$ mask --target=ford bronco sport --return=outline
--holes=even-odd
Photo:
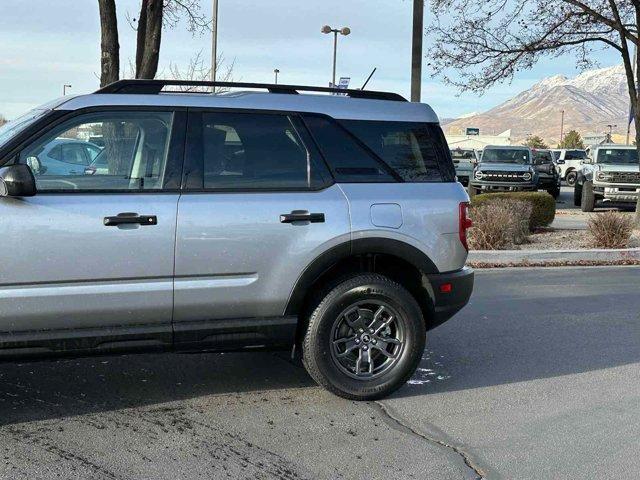
[[[351,399],[377,399],[399,388],[412,375],[424,351],[426,332],[450,318],[467,303],[473,287],[473,271],[465,267],[468,196],[456,180],[453,162],[433,109],[390,93],[276,85],[199,82],[200,87],[222,86],[252,90],[217,94],[168,92],[167,88],[196,82],[123,79],[92,94],[63,98],[30,112],[0,129],[0,214],[5,247],[0,255],[3,274],[0,289],[0,356],[5,358],[160,350],[186,351],[285,348],[297,351],[311,376],[330,391]],[[50,145],[86,143],[94,158],[77,148],[62,150],[54,160],[79,168],[53,169]]]
[[[630,206],[635,206],[640,190],[640,175],[638,163],[638,154],[635,146],[630,146],[611,144],[609,145],[600,145],[591,151],[592,158],[582,165],[579,171],[574,189],[574,204],[586,212],[593,211],[598,201],[610,204],[626,204]]]

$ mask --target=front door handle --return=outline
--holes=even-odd
[[[318,223],[325,223],[325,217],[324,213],[310,213],[307,211],[293,211],[288,214],[280,214],[280,222],[283,223],[303,222]]]
[[[126,224],[153,225],[157,225],[157,216],[153,215],[140,215],[136,213],[130,213],[128,212],[124,213],[120,213],[115,216],[104,217],[104,226],[116,226]]]

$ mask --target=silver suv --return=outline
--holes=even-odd
[[[160,350],[218,350],[290,348],[299,354],[313,379],[334,393],[352,399],[377,399],[399,388],[413,374],[425,347],[425,332],[450,318],[467,303],[473,287],[473,272],[465,266],[468,196],[456,180],[452,159],[433,109],[389,93],[259,84],[215,84],[252,90],[219,94],[166,92],[166,87],[186,84],[178,81],[125,81],[110,85],[93,94],[59,99],[4,126],[0,131],[0,215],[5,247],[0,255],[3,272],[0,288],[0,355],[5,358]],[[83,169],[50,169],[50,147],[63,139],[76,146],[82,142],[100,150],[91,161],[62,152],[56,162],[83,165]],[[332,94],[297,94],[309,90]]]

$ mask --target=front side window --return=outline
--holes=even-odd
[[[482,158],[482,163],[503,163],[526,164],[532,163],[531,162],[529,150],[525,149],[496,148],[492,149],[485,148]]]
[[[426,123],[379,121],[348,120],[341,123],[374,152],[405,182],[432,182],[455,181],[455,172],[444,136],[438,125]]]
[[[586,152],[583,150],[566,150],[564,159],[567,160],[582,160],[587,158]]]
[[[599,149],[597,157],[597,163],[602,164],[638,164],[638,153],[636,149]]]
[[[534,154],[534,163],[537,165],[542,165],[549,164],[553,163],[553,156],[551,152],[547,151],[535,151]]]
[[[19,162],[30,166],[34,174],[38,190],[43,192],[102,190],[162,190],[172,123],[172,112],[103,112],[81,115],[65,122],[21,152]],[[97,138],[101,139],[101,146],[91,141]]]
[[[204,164],[204,188],[218,190],[301,189],[313,187],[316,179],[310,160],[310,156],[291,119],[286,115],[282,115],[216,112],[202,114],[202,148]]]

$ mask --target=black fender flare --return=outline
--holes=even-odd
[[[295,315],[299,313],[309,289],[320,276],[340,261],[355,255],[366,254],[386,254],[395,256],[408,262],[416,267],[425,274],[436,274],[440,272],[431,259],[423,252],[417,248],[405,242],[399,240],[380,237],[358,239],[342,243],[327,250],[314,259],[305,269],[297,280],[286,305],[284,315]]]

